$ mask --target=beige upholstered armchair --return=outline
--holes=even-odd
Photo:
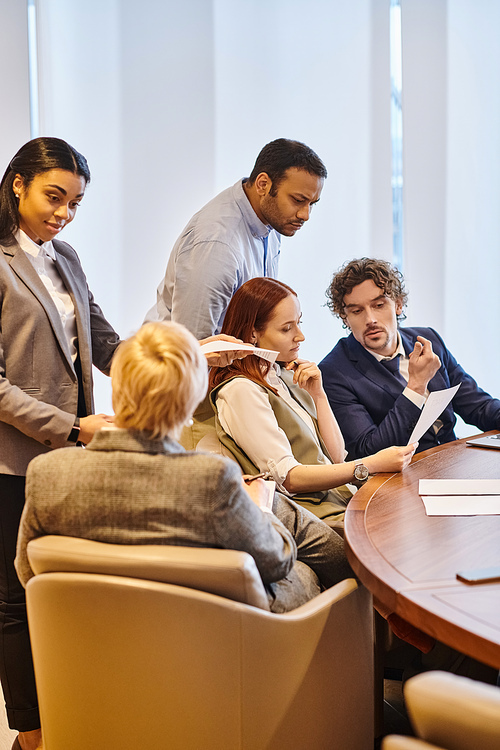
[[[45,750],[237,750],[346,748],[364,750],[373,746],[372,609],[369,593],[349,578],[292,612],[278,616],[269,612],[265,592],[252,557],[244,553],[227,550],[155,546],[125,546],[54,536],[31,541],[27,552],[35,575],[27,585],[27,601]]]
[[[404,691],[407,709],[413,726],[419,739],[399,736],[389,736],[383,740],[382,750],[498,750],[500,746],[500,689],[463,677],[439,671],[433,671],[412,677],[405,685]]]

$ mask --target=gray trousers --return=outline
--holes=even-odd
[[[279,614],[296,608],[318,595],[321,591],[334,585],[345,578],[355,577],[345,555],[343,538],[310,512],[280,493],[275,493],[273,512],[294,537],[298,551],[296,563],[288,575],[280,581],[266,585],[271,611]]]

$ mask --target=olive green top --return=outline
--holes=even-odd
[[[302,418],[279,396],[269,387],[263,383],[262,387],[266,388],[269,400],[279,426],[285,433],[289,441],[293,455],[298,462],[305,465],[324,465],[332,463],[319,431],[316,410],[313,400],[308,393],[293,383],[293,374],[283,369],[280,376],[291,396],[312,418],[315,427],[318,443],[314,439]],[[352,495],[347,486],[343,485],[329,490],[293,494],[293,500],[304,507],[329,524],[335,526],[342,520],[347,503]],[[215,423],[218,438],[237,460],[245,474],[255,474],[260,471],[236,442],[225,431],[218,420],[216,402],[218,392],[228,383],[236,377],[245,376],[234,376],[213,389],[210,394],[210,399],[216,415]]]

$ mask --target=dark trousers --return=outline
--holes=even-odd
[[[20,731],[30,731],[40,727],[37,697],[26,611],[25,592],[17,576],[14,566],[18,528],[24,504],[25,477],[0,474],[0,675],[6,706],[9,726]]]

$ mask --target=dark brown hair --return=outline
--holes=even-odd
[[[407,304],[408,295],[404,286],[404,280],[401,272],[387,261],[363,257],[346,263],[335,273],[326,292],[327,301],[326,305],[332,313],[343,320],[345,325],[346,318],[344,297],[352,292],[353,288],[370,279],[382,290],[384,294],[395,302],[401,301],[403,307]],[[401,314],[397,320],[402,320],[405,316]]]
[[[254,330],[260,332],[264,330],[272,316],[277,304],[290,295],[297,296],[294,290],[280,281],[263,277],[258,277],[248,281],[239,288],[230,301],[225,317],[221,333],[231,335],[246,342],[250,341]],[[243,376],[261,385],[269,386],[265,380],[265,376],[269,370],[271,364],[256,355],[249,355],[241,360],[236,360],[229,366],[222,368],[212,368],[209,377],[209,390],[236,375]]]

